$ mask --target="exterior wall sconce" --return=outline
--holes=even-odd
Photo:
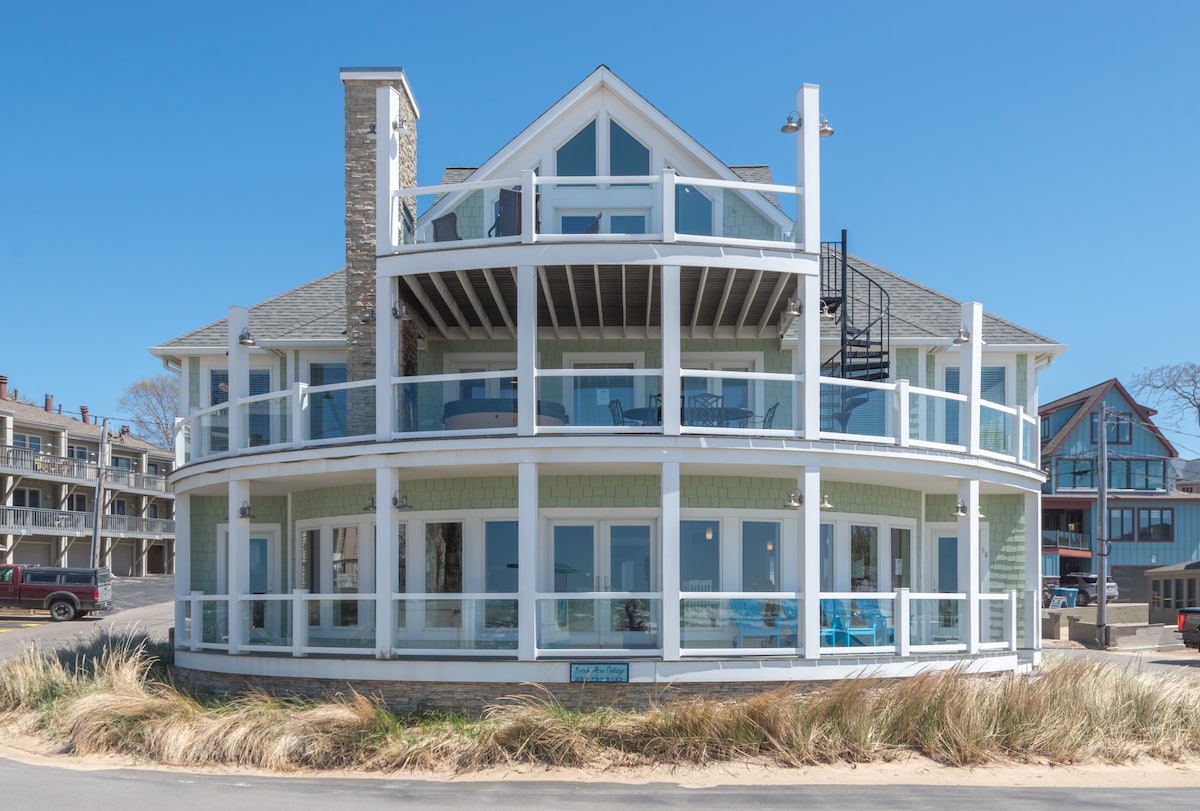
[[[252,512],[248,501],[244,501],[239,509],[238,514],[239,518],[244,519],[255,519],[256,517]]]
[[[834,505],[831,503],[827,494],[822,495],[822,500],[820,504],[820,509],[825,510],[830,510],[834,509]]]
[[[785,507],[792,508],[799,508],[803,506],[803,495],[797,491],[794,490],[789,493],[786,503],[785,501]]]
[[[785,315],[786,315],[792,318],[798,318],[802,316],[803,310],[801,305],[794,299],[789,299],[786,306]]]
[[[365,314],[361,317],[360,321],[365,324],[370,323],[374,323],[376,320],[375,308],[373,307],[367,310]]]
[[[409,132],[409,128],[406,122],[399,118],[392,122],[392,128],[395,133],[405,133]],[[371,122],[364,136],[366,140],[371,141],[376,140],[377,136],[377,127],[375,122]]]
[[[800,118],[798,111],[793,111],[787,115],[786,123],[782,125],[780,131],[786,134],[791,134],[799,131],[803,123],[802,118]],[[822,118],[819,128],[819,136],[823,138],[832,136],[834,131],[827,119]]]
[[[369,512],[373,512],[377,510],[376,504],[376,500],[374,496],[371,496],[368,500],[367,504],[363,506],[363,511]]]
[[[397,491],[392,498],[392,507],[400,511],[410,511],[414,509],[412,505],[408,502],[407,494],[402,494]]]
[[[251,347],[249,346],[255,346],[255,342],[247,326],[239,333],[238,342],[241,346]]]
[[[971,335],[964,326],[960,325],[959,333],[953,340],[953,344],[958,345],[962,345],[971,342]]]
[[[951,517],[958,518],[966,518],[968,514],[965,503],[960,500],[957,503],[955,511],[951,513]]]
[[[822,301],[821,304],[820,313],[819,317],[822,322],[833,322],[836,318],[835,314],[830,309],[828,303]]]
[[[391,310],[393,318],[403,321],[411,320],[412,317],[405,304],[394,305],[393,305]]]

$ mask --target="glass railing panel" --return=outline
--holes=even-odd
[[[980,644],[999,644],[1008,642],[1007,608],[1009,604],[1009,600],[1006,595],[1001,598],[984,597],[980,599]]]
[[[537,602],[538,623],[537,642],[539,648],[547,650],[591,649],[637,650],[642,649],[658,649],[661,645],[659,631],[661,624],[661,598],[649,596],[605,598],[570,597],[564,595],[552,598],[540,598]]]
[[[199,643],[204,644],[215,644],[224,645],[228,643],[229,616],[228,618],[228,601],[224,598],[200,601],[200,636]]]
[[[291,647],[293,643],[292,628],[292,600],[289,594],[277,597],[241,600],[241,627],[243,644],[250,646]]]
[[[405,598],[397,600],[397,623],[392,642],[395,649],[493,650],[516,650],[518,645],[518,600],[516,595],[484,598]]]
[[[820,648],[889,647],[895,644],[894,597],[891,593],[863,593],[852,596],[822,596],[820,603]]]
[[[291,442],[291,431],[293,398],[290,391],[281,394],[240,404],[240,408],[243,424],[242,447],[255,447],[282,444]]]
[[[822,378],[820,395],[821,431],[889,439],[893,438],[892,419],[895,397],[895,389],[868,387],[846,382],[835,382],[827,378]]]
[[[911,625],[910,646],[943,645],[965,645],[962,618],[964,611],[964,599],[952,597],[941,598],[924,596],[910,599]]]
[[[1022,432],[1022,461],[1028,464],[1037,464],[1040,458],[1040,446],[1038,442],[1039,430],[1037,418],[1031,419],[1027,417],[1022,420],[1021,428]]]
[[[198,426],[198,437],[193,449],[196,455],[201,458],[229,451],[228,420],[228,406],[200,415],[196,419]]]
[[[910,437],[915,440],[956,446],[964,443],[965,436],[963,422],[965,415],[965,405],[957,396],[928,390],[914,391],[910,389],[909,401],[910,413]]]
[[[661,389],[661,376],[641,374],[639,370],[600,369],[576,369],[568,373],[548,374],[538,379],[539,426],[563,425],[600,428],[653,426],[659,424],[661,416],[657,394]],[[560,407],[562,411],[560,419],[553,415]]]
[[[418,378],[394,384],[396,409],[394,430],[399,433],[482,430],[512,433],[517,423],[516,375],[514,371],[487,374],[478,377],[448,376],[444,375]],[[562,417],[563,411],[547,405],[546,410]]]
[[[1013,454],[1012,435],[1013,416],[1008,412],[1000,409],[986,402],[980,402],[980,446],[981,450],[1008,455]]]
[[[681,599],[681,647],[685,649],[742,648],[757,651],[763,649],[796,648],[800,637],[799,624],[799,602],[795,597],[777,597],[711,598],[685,597]]]
[[[757,399],[756,382],[743,377],[731,378],[685,373],[682,378],[681,411],[681,425],[690,428],[750,428],[762,420],[764,411],[755,407]]]
[[[307,636],[308,646],[312,648],[334,648],[369,649],[375,646],[375,615],[373,598],[319,598],[307,598],[309,621]]]

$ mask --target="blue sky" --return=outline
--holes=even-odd
[[[1194,324],[1198,287],[1193,241],[1199,221],[1200,3],[1013,0],[1006,2],[692,2],[523,3],[203,2],[44,2],[6,7],[0,26],[0,290],[0,375],[38,404],[48,392],[71,413],[83,405],[120,421],[116,402],[126,385],[161,369],[145,349],[343,265],[342,66],[403,66],[420,105],[418,181],[434,184],[445,165],[478,165],[602,62],[726,163],[770,163],[779,182],[795,182],[794,141],[778,131],[801,82],[821,84],[822,109],[838,133],[822,143],[824,237],[848,228],[853,253],[1071,346],[1042,377],[1042,402],[1114,377],[1127,379],[1147,366],[1197,360]],[[1200,426],[1169,433],[1184,457],[1200,457]]]

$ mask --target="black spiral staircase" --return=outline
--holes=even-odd
[[[821,300],[822,336],[828,335],[827,324],[832,323],[841,337],[839,348],[822,363],[821,376],[863,381],[886,381],[890,373],[890,297],[881,285],[850,265],[847,260],[847,232],[843,228],[840,242],[821,242]],[[843,386],[822,386],[821,397],[821,430],[846,433],[853,411],[873,398],[871,391]]]

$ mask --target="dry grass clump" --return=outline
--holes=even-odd
[[[502,699],[480,721],[441,714],[398,718],[373,699],[353,693],[340,700],[320,702],[283,700],[260,693],[231,700],[201,700],[174,688],[158,653],[137,638],[108,638],[66,655],[30,651],[0,671],[0,707],[10,716],[33,713],[41,727],[79,753],[115,752],[175,765],[227,764],[281,770],[311,768],[472,770],[496,765],[599,766],[722,762],[748,759],[791,766],[839,761],[866,762],[919,753],[953,766],[1018,761],[1062,763],[1092,761],[1123,762],[1144,756],[1172,760],[1200,753],[1200,680],[1126,671],[1082,660],[1050,663],[1035,675],[973,676],[954,670],[902,680],[848,679],[804,690],[793,687],[737,700],[695,698],[661,702],[644,711],[599,710],[582,712],[567,709],[543,688]]]

